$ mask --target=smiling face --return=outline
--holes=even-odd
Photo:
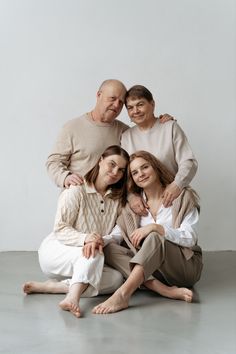
[[[112,123],[117,117],[120,113],[123,107],[125,98],[126,90],[124,86],[118,81],[115,81],[115,80],[108,83],[101,87],[97,94],[97,101],[96,108],[99,114],[100,121],[106,123]]]
[[[131,98],[127,98],[126,106],[128,114],[131,120],[132,121],[139,126],[145,126],[152,122],[154,118],[154,112],[155,104],[153,100],[149,102],[147,99],[143,98],[135,98],[129,97]]]
[[[108,186],[116,183],[124,176],[127,164],[127,162],[124,157],[123,157],[119,155],[111,155],[101,159],[99,163],[99,176],[100,180],[102,180],[104,184]]]
[[[152,166],[148,161],[141,157],[137,157],[132,161],[130,163],[130,173],[132,177],[135,184],[139,187],[143,189],[147,188],[160,181],[156,172]]]

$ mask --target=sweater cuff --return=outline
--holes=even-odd
[[[69,171],[63,171],[65,172],[61,173],[58,179],[58,181],[57,185],[61,188],[65,188],[65,187],[64,183],[67,176],[71,174],[71,172]]]

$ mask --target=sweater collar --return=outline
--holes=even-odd
[[[92,183],[92,185],[89,185],[85,180],[84,183],[84,187],[87,194],[99,194]],[[111,194],[112,190],[109,188],[106,192],[104,196],[105,197],[110,194]]]

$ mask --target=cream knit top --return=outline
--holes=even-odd
[[[112,200],[109,196],[111,192],[110,190],[107,191],[104,197],[103,197],[96,191],[94,187],[90,186],[85,182],[82,186],[70,186],[70,188],[63,191],[59,198],[56,215],[53,235],[61,242],[66,245],[73,246],[84,246],[85,237],[94,231],[102,236],[109,234],[112,230],[116,223],[117,218],[121,210],[120,204],[120,200]]]

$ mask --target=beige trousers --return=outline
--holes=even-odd
[[[188,261],[185,257],[181,247],[169,241],[165,240],[155,232],[151,232],[144,240],[141,247],[135,255],[128,249],[113,243],[109,244],[105,249],[105,259],[106,263],[121,272],[126,279],[129,275],[131,270],[135,264],[143,265],[145,280],[150,279],[151,275],[160,280],[165,280],[170,285],[192,287],[200,278],[202,267],[202,257],[201,253],[195,253]]]

